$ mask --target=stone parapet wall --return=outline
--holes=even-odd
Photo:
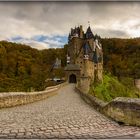
[[[140,89],[140,79],[135,79],[135,84],[138,89]]]
[[[90,87],[91,79],[92,78],[86,77],[80,77],[80,80],[78,82],[77,87],[85,93],[88,93]]]
[[[57,90],[62,86],[64,85],[64,83],[56,86],[46,88],[46,90],[37,92],[12,92],[0,93],[0,108],[4,108],[11,107],[15,106],[22,105],[30,103],[44,99],[54,95],[57,94]]]
[[[101,100],[93,96],[82,92],[82,90],[77,87],[75,89],[85,101],[87,103],[94,107],[94,108],[110,118],[120,123],[122,123],[128,125],[140,126],[140,99],[136,98],[118,97],[113,100],[112,101],[108,103]]]
[[[103,101],[93,96],[83,92],[81,88],[77,88],[76,86],[75,90],[78,92],[85,102],[92,106],[97,110],[101,112],[102,112],[103,107],[106,106],[107,103],[106,103]]]
[[[115,120],[115,121],[129,125],[131,125],[140,126],[140,99],[136,98],[119,97],[116,98],[109,103],[103,108],[103,112],[108,116]]]

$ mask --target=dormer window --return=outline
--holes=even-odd
[[[89,55],[84,55],[84,59],[89,59]]]
[[[97,65],[94,65],[95,69],[97,68]]]
[[[70,56],[67,55],[67,64],[71,63],[70,62]]]

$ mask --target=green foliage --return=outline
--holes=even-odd
[[[111,76],[111,74],[104,74],[103,78],[103,82],[101,83],[93,83],[89,92],[89,94],[91,94],[96,97],[108,102],[117,97],[129,97],[136,98],[140,97],[140,91],[139,93],[136,89],[132,88],[129,88],[120,82],[119,81],[116,77]],[[123,82],[126,83],[126,81]]]
[[[36,91],[43,90],[45,89],[47,85],[51,85],[50,84],[46,84],[45,80],[48,78],[52,78],[52,75],[56,76],[60,78],[64,76],[63,68],[53,71],[51,71],[52,66],[57,58],[61,59],[62,61],[62,65],[64,68],[66,58],[65,53],[66,49],[60,48],[62,49],[48,49],[39,51],[39,50],[31,48],[31,47],[26,45],[8,42],[6,41],[0,41],[0,92],[19,91],[30,91],[34,90]]]
[[[118,77],[127,77],[136,78],[140,78],[140,38],[127,39],[123,39],[111,38],[109,39],[102,39],[103,50],[104,54],[104,69],[109,72],[110,72],[114,75]]]

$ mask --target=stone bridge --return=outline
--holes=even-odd
[[[140,138],[140,127],[126,126],[121,125],[107,118],[95,110],[83,101],[77,93],[75,92],[73,84],[68,84],[58,90],[58,94],[52,97],[48,98],[44,100],[29,104],[10,108],[0,109],[0,138],[20,138],[18,139],[25,138],[65,138],[103,138]]]

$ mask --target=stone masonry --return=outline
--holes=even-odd
[[[15,106],[22,105],[30,103],[41,100],[47,98],[56,94],[56,91],[64,84],[60,84],[60,85],[49,87],[45,89],[47,90],[35,92],[11,92],[1,93],[0,96],[0,108],[12,107]]]
[[[25,105],[11,108],[1,109],[0,112],[0,138],[4,139],[5,138],[16,138],[20,139],[25,138],[39,139],[40,138],[81,138],[85,139],[94,138],[140,138],[140,128],[138,127],[126,126],[120,125],[113,121],[107,118],[95,110],[87,104],[80,98],[79,94],[76,93],[74,89],[75,88],[73,84],[70,84],[65,86],[58,90],[58,94],[44,100]]]
[[[76,77],[77,81],[76,82],[79,88],[81,88],[86,94],[89,90],[90,85],[96,80],[101,81],[102,81],[103,63],[103,54],[101,42],[99,36],[92,33],[90,26],[87,29],[85,33],[83,30],[83,28],[81,24],[79,27],[71,28],[71,30],[68,38],[67,51],[67,65],[65,69],[66,71],[66,79],[70,82],[72,81],[71,78],[72,73],[73,75],[74,73]],[[75,68],[79,67],[78,75],[77,73],[75,74],[75,70],[76,69],[70,69],[70,65],[72,68],[76,67]],[[75,80],[73,80],[73,84],[74,82],[75,84]],[[69,70],[68,68],[69,66]]]

